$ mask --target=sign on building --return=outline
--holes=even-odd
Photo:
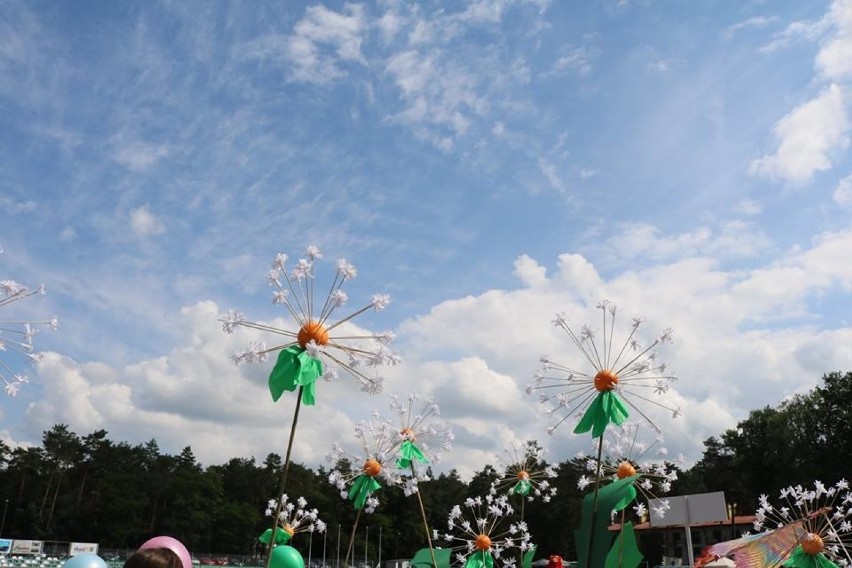
[[[17,539],[12,542],[11,554],[41,554],[42,550],[43,542],[35,540],[17,540]]]
[[[71,542],[69,549],[69,556],[74,556],[79,554],[88,553],[97,554],[99,546],[98,543]]]

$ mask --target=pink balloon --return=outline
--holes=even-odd
[[[139,547],[140,550],[154,548],[167,548],[174,552],[180,559],[183,568],[193,568],[192,562],[190,554],[184,545],[178,540],[172,537],[166,536],[158,536],[148,540]]]

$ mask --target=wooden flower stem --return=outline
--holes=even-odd
[[[349,559],[353,549],[354,541],[358,524],[363,507],[358,509],[354,522],[348,546],[346,555],[344,561],[344,566],[347,567],[349,566]]]
[[[416,493],[421,515],[423,522],[433,567],[438,568],[430,533],[430,532],[423,502],[420,493],[419,487]]]
[[[300,386],[297,395],[297,401],[291,426],[285,459],[282,472],[278,495],[276,497],[277,505],[273,517],[272,533],[269,545],[267,549],[267,554],[265,566],[270,568],[271,556],[275,541],[276,532],[279,525],[279,518],[282,507],[282,497],[286,487],[291,459],[292,448],[302,400],[303,386]]]

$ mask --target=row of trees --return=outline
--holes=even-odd
[[[102,429],[81,437],[61,424],[44,433],[41,447],[13,448],[0,444],[0,497],[6,496],[3,536],[63,541],[97,541],[105,548],[133,548],[152,536],[166,534],[178,536],[192,551],[241,554],[257,553],[257,537],[270,523],[264,515],[267,501],[277,493],[282,462],[279,455],[270,453],[262,463],[240,457],[203,469],[188,446],[178,455],[163,454],[154,440],[138,445],[111,441]],[[791,398],[774,408],[755,410],[735,428],[705,441],[703,457],[689,470],[681,472],[673,494],[723,490],[742,514],[752,511],[759,493],[774,493],[784,486],[820,479],[831,483],[845,476],[852,450],[852,374],[830,373],[812,392]],[[558,464],[557,496],[551,503],[527,502],[524,515],[541,554],[558,553],[573,556],[573,529],[578,526],[581,497],[575,485],[585,466],[571,459]],[[407,558],[426,543],[417,502],[394,487],[381,489],[382,507],[364,523],[382,534],[382,558]],[[327,481],[327,471],[291,464],[287,493],[304,496],[336,536],[342,529],[346,541],[356,513]],[[452,470],[420,486],[430,525],[443,530],[449,510],[467,497],[486,493],[494,472],[488,465],[466,483]],[[379,554],[377,539],[366,544],[373,559]],[[305,538],[295,538],[296,548],[306,548]]]

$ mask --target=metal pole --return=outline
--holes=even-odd
[[[322,564],[323,564],[322,568],[327,568],[326,563],[326,552],[327,536],[328,532],[327,530],[323,532],[323,559]]]
[[[5,526],[5,521],[9,502],[9,498],[5,499],[4,508],[2,518],[2,522],[0,522],[0,536],[2,536],[3,530]]]
[[[382,537],[382,527],[380,524],[379,531],[378,556],[377,568],[381,568],[381,561],[382,547],[381,549],[382,543],[381,545]]]
[[[690,526],[690,521],[689,506],[688,497],[684,495],[685,515],[685,524],[687,543],[688,565],[691,566],[694,564],[695,560],[694,560]]]
[[[308,560],[308,564],[307,562],[308,568],[310,568],[311,567],[312,549],[313,530],[311,530],[309,536],[309,545]]]

